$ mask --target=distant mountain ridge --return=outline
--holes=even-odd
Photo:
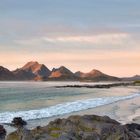
[[[140,75],[135,75],[131,77],[126,77],[122,78],[122,80],[129,81],[135,81],[140,80]]]
[[[93,70],[87,73],[84,73],[79,71],[74,74],[78,77],[80,78],[78,79],[85,80],[100,81],[118,81],[121,79],[114,76],[112,76],[105,74],[98,70],[94,69]]]
[[[39,63],[35,61],[31,61],[24,65],[24,66],[13,71],[8,70],[8,69],[1,66],[0,67],[0,80],[2,81],[6,81],[10,80],[17,81],[31,80],[36,81],[69,81],[67,80],[72,81],[114,81],[127,80],[132,81],[136,80],[140,80],[140,75],[136,75],[136,76],[128,78],[120,78],[113,76],[111,76],[101,72],[101,71],[94,69],[91,71],[86,73],[79,71],[75,73],[74,73],[64,66],[62,66],[58,68],[54,68],[51,70],[50,70],[43,64],[39,64]]]

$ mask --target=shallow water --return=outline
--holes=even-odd
[[[133,98],[135,98],[140,95],[139,94],[139,89],[136,87],[116,87],[108,89],[100,89],[78,88],[55,88],[55,86],[60,86],[70,84],[70,85],[79,84],[104,84],[102,83],[87,83],[81,82],[83,83],[77,82],[0,82],[0,121],[1,123],[5,122],[9,122],[14,118],[12,117],[20,116],[24,118],[25,120],[38,119],[49,117],[51,117],[73,112],[87,109],[92,108],[103,105],[109,104],[117,101],[122,100]]]

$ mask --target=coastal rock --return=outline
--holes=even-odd
[[[138,83],[132,82],[129,82],[125,83],[118,83],[108,84],[104,84],[90,85],[85,84],[87,85],[68,85],[60,86],[56,86],[56,88],[110,88],[114,87],[127,86],[134,86]]]
[[[5,140],[6,132],[5,128],[1,125],[0,126],[0,140]]]
[[[16,117],[16,119],[15,117],[10,125],[16,128],[17,130],[14,132],[8,135],[6,140],[34,140],[33,136],[32,135],[30,130],[29,130],[25,127],[27,124],[26,120],[25,122],[21,117]]]
[[[26,123],[28,122],[24,121],[21,117],[17,117],[13,119],[12,124],[13,126],[18,128],[21,127],[22,127],[28,124]]]
[[[102,116],[91,115],[87,115],[81,116],[75,115],[77,116],[71,116],[66,119],[57,119],[53,121],[52,121],[46,126],[42,127],[38,126],[38,127],[30,131],[30,132],[32,135],[34,140],[139,140],[140,136],[139,135],[139,131],[140,125],[138,124],[132,124],[122,125],[118,122],[106,116],[100,117]],[[7,140],[13,140],[10,133]],[[18,132],[13,132],[12,135],[14,134],[15,136],[17,133]],[[18,140],[20,139],[16,139],[14,140]]]

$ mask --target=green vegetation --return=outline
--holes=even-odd
[[[51,127],[47,130],[52,131],[57,131],[62,130],[60,128],[56,127]]]
[[[138,80],[133,83],[140,83],[140,80]]]
[[[20,140],[20,138],[17,132],[12,132],[14,133],[9,134],[7,138],[7,140]]]
[[[79,127],[80,131],[83,130],[81,131],[88,132],[92,132],[97,129],[91,128],[90,128],[83,126],[80,125]]]
[[[58,133],[52,133],[49,135],[56,138],[60,137],[60,134]]]
[[[139,86],[140,86],[140,80],[136,80],[138,81],[134,81],[134,85]]]

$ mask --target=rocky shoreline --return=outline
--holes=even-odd
[[[13,119],[12,124],[17,130],[16,131],[11,133],[6,136],[5,129],[1,126],[0,133],[0,140],[140,140],[140,124],[135,124],[135,123],[123,125],[107,116],[87,115],[79,116],[81,115],[74,115],[64,119],[59,119],[59,118],[55,120],[50,122],[48,125],[41,127],[42,126],[37,126],[37,127],[31,130],[26,129],[26,122],[19,117]]]
[[[136,86],[136,83],[134,82],[126,82],[122,83],[118,83],[108,84],[104,84],[90,85],[85,84],[87,85],[70,85],[60,86],[56,86],[56,88],[109,88],[123,86]]]

